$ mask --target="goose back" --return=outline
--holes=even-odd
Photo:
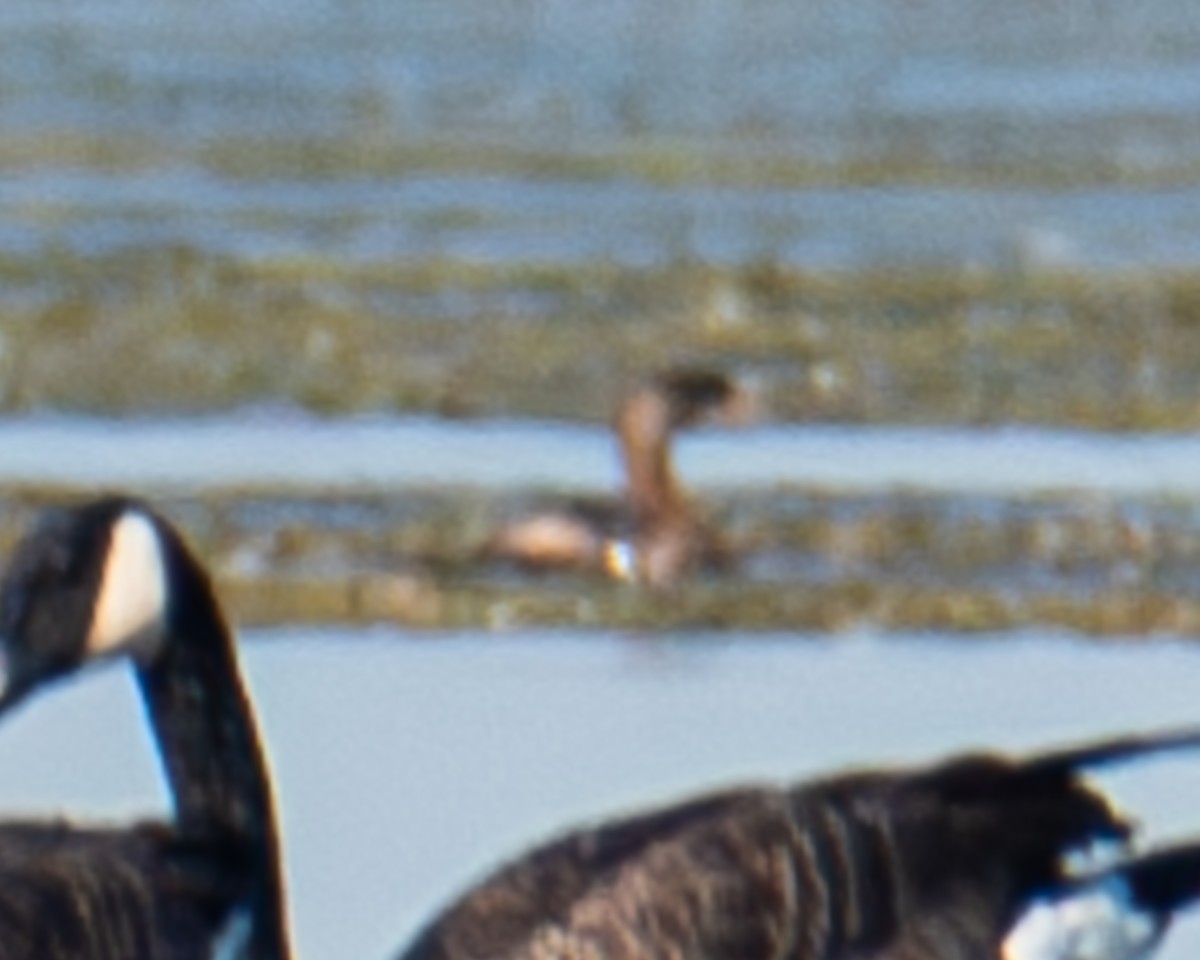
[[[507,865],[476,887],[423,932],[402,956],[406,960],[466,960],[479,957],[727,960],[997,960],[1008,933],[1039,896],[1074,882],[1064,872],[1064,855],[1095,841],[1127,839],[1132,827],[1082,775],[1083,768],[1197,743],[1195,730],[1178,735],[1114,740],[1022,760],[979,754],[916,771],[869,771],[841,775],[787,789],[761,788],[732,791],[566,835]],[[1192,889],[1200,894],[1200,856],[1190,860]]]

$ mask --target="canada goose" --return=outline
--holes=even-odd
[[[237,666],[232,638],[208,576],[176,530],[145,504],[134,499],[111,497],[49,515],[18,545],[0,592],[0,712],[10,709],[42,684],[97,660],[131,656],[173,798],[174,818],[170,824],[141,824],[128,829],[77,829],[61,823],[0,825],[0,957],[136,960],[230,956],[266,960],[283,960],[290,954],[271,789],[253,717]]]
[[[1067,856],[1104,841],[1126,842],[1133,827],[1083,777],[1085,771],[1155,751],[1200,746],[1200,728],[1150,736],[1109,740],[1018,759],[991,754],[964,755],[924,769],[849,773],[786,789],[738,789],[566,835],[501,868],[440,915],[401,956],[405,960],[551,960],[769,960],[1130,960],[1148,955],[1176,912],[1200,896],[1200,841],[1135,857],[1079,877],[1068,872]]]
[[[499,531],[488,544],[488,553],[536,569],[566,568],[592,570],[654,586],[666,586],[698,568],[723,565],[729,559],[718,538],[705,524],[677,481],[669,447],[673,431],[708,420],[737,421],[747,418],[753,404],[745,391],[722,373],[701,369],[679,369],[658,374],[622,398],[614,423],[627,484],[621,505],[578,503],[568,510],[539,514],[519,520]]]

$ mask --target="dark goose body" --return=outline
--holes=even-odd
[[[57,824],[42,822],[9,822],[0,827],[0,959],[17,960],[64,957],[114,960],[147,957],[169,960],[210,956],[226,940],[242,937],[238,921],[230,916],[229,905],[239,896],[241,867],[232,856],[227,863],[214,858],[211,851],[188,850],[168,826],[152,823],[121,829],[81,829],[64,821]]]
[[[133,657],[139,684],[172,795],[173,821],[84,830],[64,822],[0,824],[0,958],[151,960],[219,957],[249,960],[283,960],[290,955],[271,790],[252,712],[238,671],[232,638],[206,573],[174,529],[144,504],[127,498],[110,498],[48,516],[16,549],[0,595],[0,711],[7,710],[50,680],[71,674],[93,660]]]
[[[1174,913],[1200,896],[1200,842],[1126,861],[1081,880],[1064,872],[1063,855],[1097,841],[1128,839],[1132,828],[1082,777],[1081,770],[1163,749],[1196,746],[1200,733],[1188,731],[1154,737],[1113,740],[1024,759],[975,754],[913,771],[853,773],[785,789],[757,788],[729,791],[567,835],[498,870],[435,920],[402,955],[403,960],[465,960],[483,957],[581,960],[951,960],[1129,960],[1153,946]],[[1058,908],[1068,899],[1077,904],[1094,889],[1129,899],[1128,910],[1144,919],[1130,948],[1096,956],[1049,948],[1047,937],[1088,938],[1108,920]],[[1059,929],[1078,921],[1086,930]]]

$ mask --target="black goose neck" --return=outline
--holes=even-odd
[[[248,956],[256,960],[281,960],[289,956],[279,847],[269,775],[256,724],[237,663],[232,633],[220,608],[208,575],[172,528],[159,521],[170,585],[166,640],[161,653],[150,663],[139,666],[138,678],[174,804],[177,827],[183,835],[230,846],[244,866],[253,923]]]

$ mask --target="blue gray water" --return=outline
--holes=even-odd
[[[521,421],[449,422],[425,418],[373,416],[327,420],[291,413],[175,419],[100,419],[52,416],[0,419],[0,484],[133,487],[147,493],[264,487],[300,492],[333,489],[356,491],[467,487],[493,492],[529,488],[582,492],[611,491],[621,482],[611,434],[602,427]],[[1015,427],[1006,429],[806,426],[691,433],[677,440],[679,470],[696,489],[769,489],[779,483],[852,492],[911,490],[1008,496],[1070,491],[1111,495],[1195,497],[1200,491],[1200,439],[1191,434],[1113,434]]]
[[[491,261],[659,263],[685,257],[716,261],[770,260],[822,267],[913,264],[1141,266],[1200,262],[1200,123],[1200,13],[1188,2],[970,2],[797,4],[783,0],[617,0],[598,9],[559,0],[421,0],[156,6],[152,14],[133,0],[65,4],[15,0],[0,11],[0,207],[0,252],[67,250],[88,254],[143,244],[178,244],[244,257],[314,256],[355,261],[448,256]],[[454,164],[415,161],[373,166],[372,155],[448,146],[467,147]],[[879,169],[869,189],[839,180],[855,164]],[[252,160],[254,149],[276,145],[279,157],[266,165]],[[337,163],[310,150],[332,145],[343,151]],[[777,165],[773,177],[753,173],[766,160]]]
[[[734,638],[684,643],[600,634],[421,636],[380,630],[364,633],[278,630],[247,635],[246,664],[268,742],[281,798],[293,914],[300,955],[312,959],[387,957],[445,900],[498,860],[569,824],[731,782],[791,778],[861,763],[914,761],[981,744],[1018,748],[1119,730],[1195,720],[1200,656],[1185,646],[1102,647],[1055,635],[962,639],[924,637]],[[131,683],[112,668],[30,706],[0,730],[0,767],[14,774],[0,779],[0,810],[68,811],[79,818],[157,812],[164,807]],[[1200,757],[1158,761],[1107,779],[1124,804],[1146,814],[1152,837],[1199,832]],[[1163,960],[1184,960],[1200,949],[1200,923],[1191,922],[1172,939]]]

